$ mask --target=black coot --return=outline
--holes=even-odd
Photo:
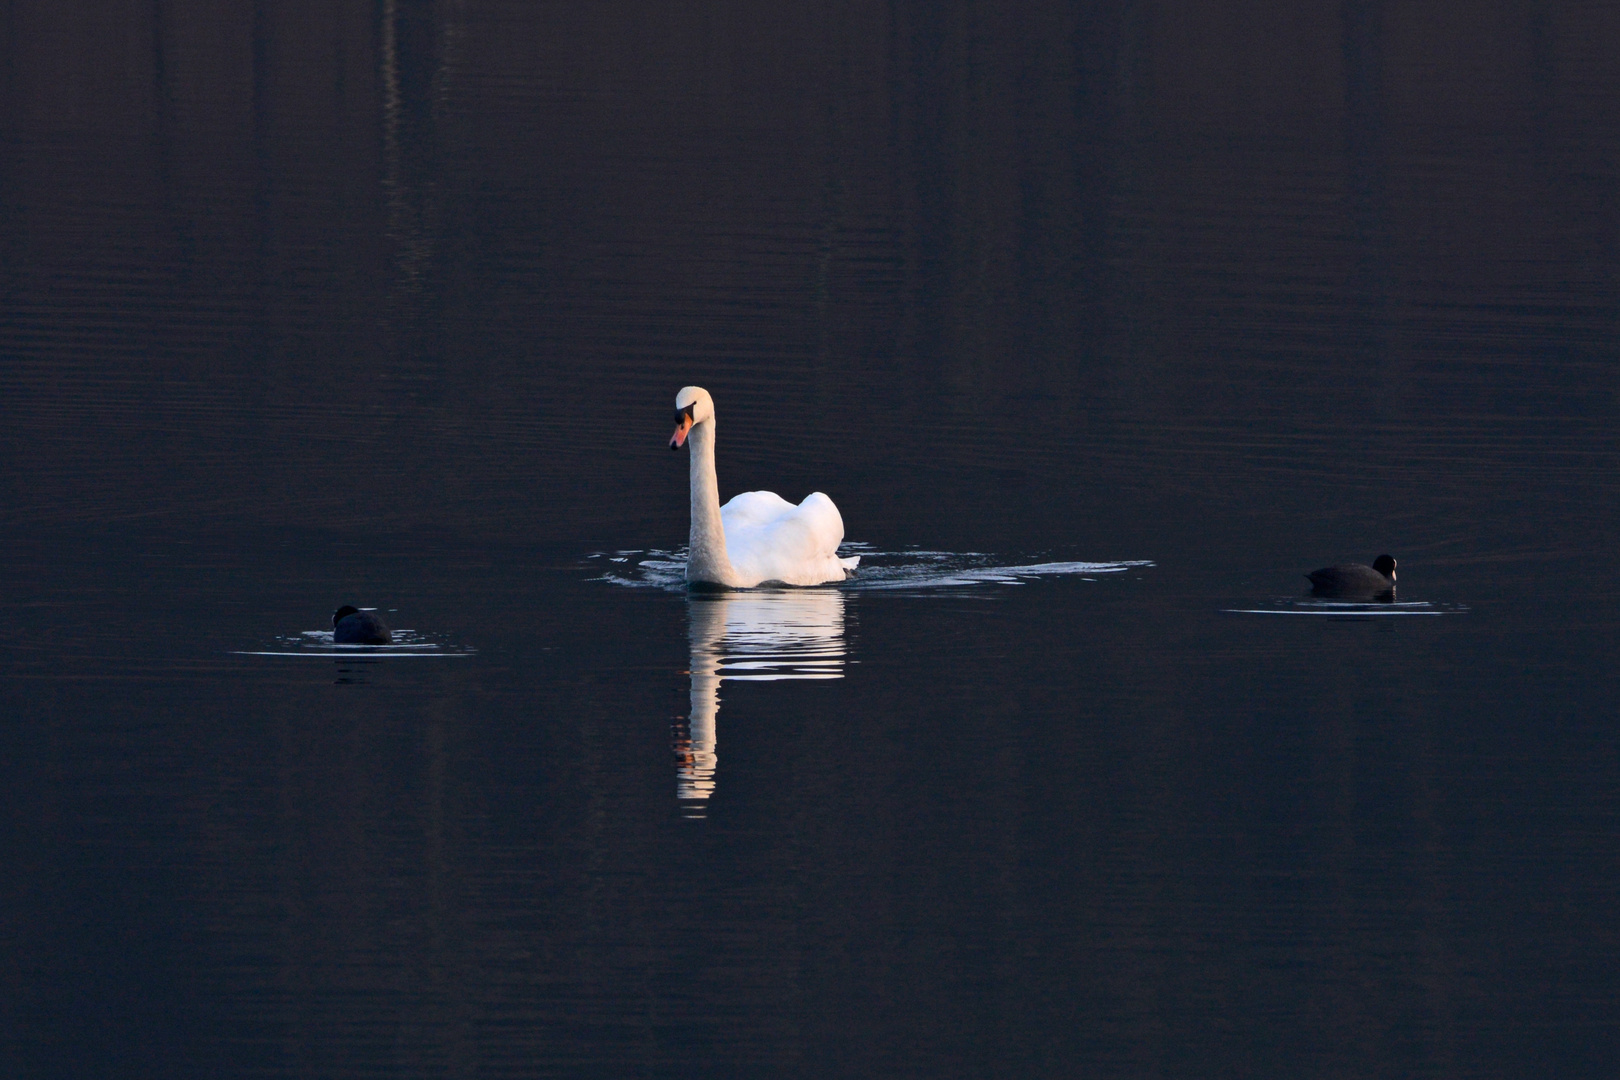
[[[384,645],[392,643],[392,636],[389,627],[372,611],[362,611],[346,604],[335,611],[332,618],[334,643],[350,644]]]
[[[1311,582],[1313,594],[1319,596],[1377,598],[1391,596],[1396,588],[1396,560],[1385,553],[1379,556],[1372,565],[1352,564],[1318,569],[1306,575]]]

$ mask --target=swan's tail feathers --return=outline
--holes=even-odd
[[[860,555],[841,558],[838,560],[844,569],[846,577],[853,576],[854,572],[860,561]]]

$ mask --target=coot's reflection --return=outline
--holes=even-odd
[[[843,677],[845,597],[837,588],[805,588],[801,589],[695,592],[689,596],[690,713],[685,723],[676,723],[674,742],[677,765],[677,796],[687,817],[702,817],[716,786],[716,716],[720,706],[720,688],[723,681],[773,681],[803,679],[834,679]]]

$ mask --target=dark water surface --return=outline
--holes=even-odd
[[[5,1077],[717,1076],[1615,1076],[1620,1010],[1620,10],[1605,4],[892,4],[740,5],[16,0],[0,9],[0,1065]],[[721,491],[828,492],[864,572],[843,588],[691,596],[677,584],[687,524],[686,457],[664,449],[675,391],[696,382],[716,396]],[[1306,602],[1304,571],[1387,552],[1400,559],[1400,606],[1329,617]],[[316,635],[343,602],[378,606],[415,651],[337,655]]]

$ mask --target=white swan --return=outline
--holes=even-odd
[[[676,397],[676,429],[669,445],[673,451],[690,440],[691,528],[686,580],[746,589],[767,582],[805,586],[843,580],[859,561],[859,556],[840,559],[835,552],[844,535],[843,522],[835,505],[824,493],[814,492],[796,507],[770,491],[744,492],[720,506],[714,456],[715,433],[714,406],[708,391],[688,385]]]

